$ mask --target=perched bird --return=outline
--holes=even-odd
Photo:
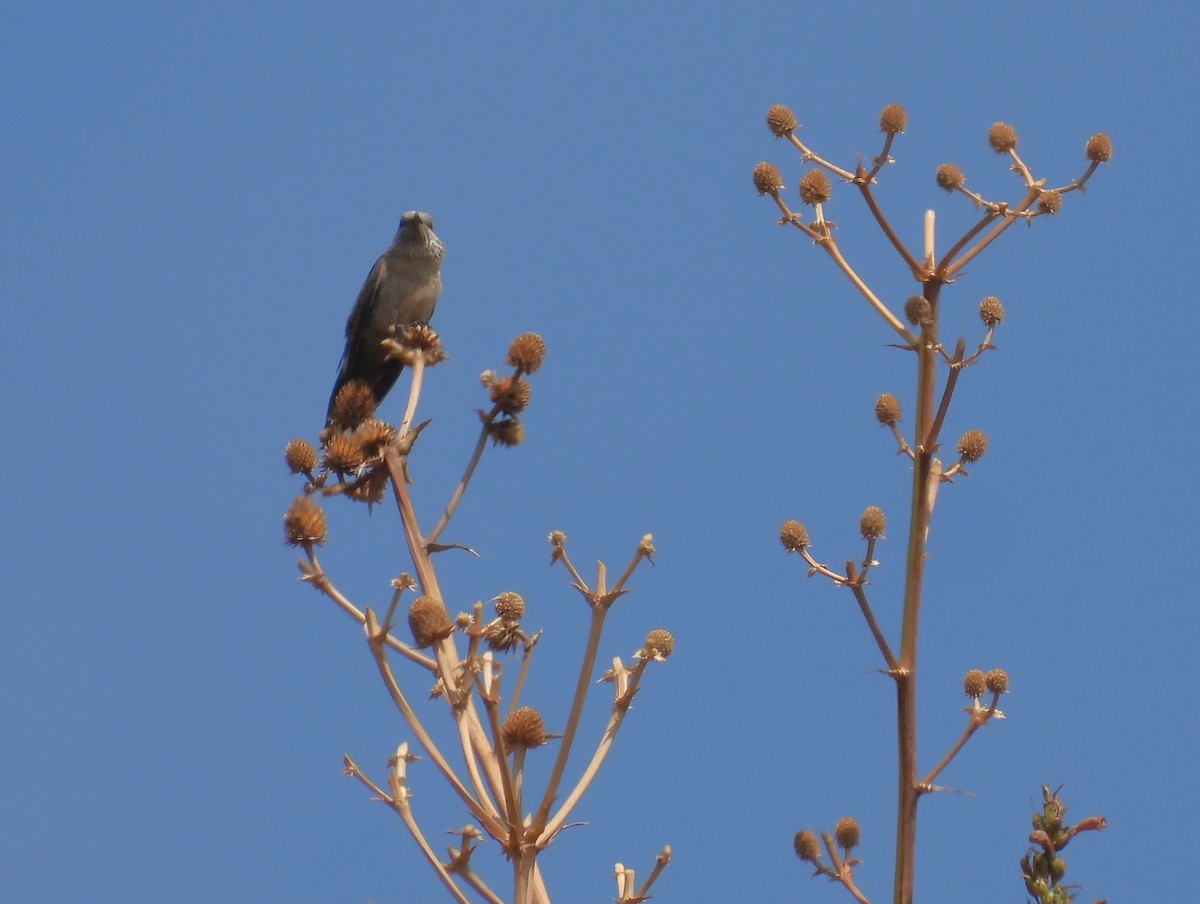
[[[376,262],[367,277],[347,321],[345,348],[327,410],[327,423],[332,416],[334,401],[340,389],[349,381],[360,380],[370,388],[378,405],[399,377],[404,365],[397,360],[385,360],[386,352],[380,342],[389,336],[389,328],[397,324],[427,323],[432,316],[441,288],[440,266],[445,248],[433,231],[433,221],[429,213],[409,210],[403,214],[393,243]]]

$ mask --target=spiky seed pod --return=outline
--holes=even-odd
[[[766,122],[771,132],[777,137],[782,137],[798,128],[799,124],[793,111],[787,106],[780,104],[774,104],[768,110],[766,116]]]
[[[860,531],[863,538],[869,540],[878,540],[884,536],[886,521],[883,511],[877,506],[869,506],[863,512],[860,518]]]
[[[985,676],[985,682],[987,690],[993,693],[1007,693],[1009,686],[1009,678],[1005,670],[997,668],[988,671]]]
[[[957,451],[966,462],[976,462],[985,454],[987,447],[987,438],[984,432],[980,430],[969,430],[962,434],[958,442]]]
[[[827,202],[831,196],[831,185],[828,177],[821,169],[809,169],[802,177],[799,186],[799,192],[802,202],[811,205]]]
[[[503,619],[515,621],[520,619],[525,615],[526,605],[524,600],[517,592],[507,591],[499,594],[493,601],[497,615]]]
[[[984,673],[978,669],[971,669],[966,672],[963,678],[963,690],[965,695],[969,697],[976,698],[980,697],[984,692],[986,688],[986,681]]]
[[[879,117],[879,126],[881,131],[885,133],[904,133],[907,122],[907,114],[905,109],[900,103],[890,103],[883,108]]]
[[[754,166],[752,178],[759,195],[772,194],[784,189],[784,182],[780,172],[774,164],[766,161],[761,161]]]
[[[1113,153],[1113,146],[1110,138],[1105,132],[1097,132],[1088,138],[1085,144],[1085,155],[1088,161],[1106,163],[1110,161]]]
[[[509,713],[502,724],[502,735],[505,745],[510,749],[519,747],[534,748],[544,745],[547,740],[543,720],[539,713],[533,707],[523,706]]]
[[[860,838],[860,829],[856,820],[852,817],[847,816],[839,819],[835,828],[835,838],[839,846],[846,850],[851,850],[859,844]]]
[[[390,425],[380,420],[370,419],[359,426],[353,433],[353,439],[357,441],[362,450],[364,456],[369,459],[379,454],[382,450],[393,438],[394,432]]]
[[[997,121],[990,126],[988,132],[988,141],[991,147],[996,153],[1000,154],[1015,150],[1018,145],[1018,134],[1014,127],[1009,123]]]
[[[296,474],[310,471],[317,465],[317,457],[314,447],[306,440],[299,437],[288,442],[284,451],[286,464],[292,474]]]
[[[648,632],[644,644],[646,650],[651,656],[665,659],[670,656],[674,648],[674,637],[667,629],[657,628]]]
[[[376,400],[369,386],[364,381],[352,380],[343,385],[335,397],[331,415],[331,423],[342,429],[352,429],[373,416],[376,406]]]
[[[787,519],[781,526],[779,536],[782,544],[787,552],[795,552],[805,549],[810,545],[810,539],[807,531],[803,524],[794,519]]]
[[[1043,212],[1052,215],[1057,213],[1061,209],[1062,203],[1062,196],[1060,191],[1054,190],[1044,190],[1039,193],[1038,200],[1038,209]]]
[[[415,645],[419,648],[428,648],[438,641],[450,635],[454,627],[454,623],[440,600],[429,596],[422,595],[415,598],[409,609],[408,621]]]
[[[298,496],[286,510],[283,520],[286,545],[297,546],[322,545],[327,539],[327,522],[323,511],[309,496]]]
[[[916,327],[932,322],[932,306],[928,299],[918,295],[913,295],[906,300],[904,307],[904,314],[909,323]]]
[[[524,643],[526,639],[517,622],[504,620],[488,625],[484,632],[485,641],[489,649],[498,652],[508,652],[520,644]]]
[[[1004,307],[998,298],[994,296],[987,296],[981,300],[979,307],[979,315],[984,324],[990,327],[996,326],[1002,323],[1005,315]]]
[[[793,840],[793,848],[798,858],[805,862],[816,863],[820,857],[820,843],[816,834],[810,830],[805,829],[796,833]]]
[[[543,363],[546,353],[546,344],[540,335],[534,332],[525,332],[514,338],[509,347],[506,359],[508,365],[519,369],[528,374],[535,373]]]
[[[938,186],[949,192],[959,189],[965,184],[965,176],[962,170],[956,165],[952,163],[943,163],[938,166],[935,172],[935,179]]]
[[[531,398],[532,388],[529,382],[518,376],[513,375],[498,379],[489,387],[489,397],[493,404],[499,407],[500,411],[508,415],[517,415],[526,408]]]
[[[524,440],[524,427],[516,417],[496,420],[489,425],[488,433],[494,445],[501,445],[510,447],[518,445]]]
[[[497,378],[496,372],[492,370],[486,370],[480,373],[479,379],[481,384],[484,388],[489,388],[494,383]]]
[[[899,401],[892,395],[888,393],[882,393],[877,398],[875,404],[875,414],[878,421],[884,425],[893,425],[901,419],[901,409]]]
[[[353,435],[338,433],[334,433],[327,438],[324,448],[324,466],[335,472],[344,473],[353,471],[365,462],[363,447]]]
[[[417,324],[406,325],[401,328],[393,327],[392,332],[401,347],[399,353],[393,354],[395,358],[410,366],[418,360],[422,360],[425,367],[432,367],[448,358],[438,333],[427,324]]]
[[[352,501],[367,503],[369,506],[381,502],[384,496],[388,480],[388,471],[384,468],[378,467],[368,472],[364,479],[358,480],[346,491],[346,497]]]

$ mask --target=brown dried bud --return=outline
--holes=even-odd
[[[646,636],[644,646],[647,653],[652,657],[666,659],[674,650],[674,639],[672,633],[665,629],[659,628],[650,631]]]
[[[546,344],[539,334],[532,332],[525,332],[514,338],[509,347],[506,360],[507,364],[529,374],[535,373],[543,363],[546,353]]]
[[[831,196],[831,185],[828,177],[822,170],[813,168],[807,171],[800,180],[799,193],[803,203],[814,205],[828,201]]]
[[[514,375],[495,380],[489,388],[489,397],[493,404],[497,406],[501,412],[510,415],[518,414],[526,408],[531,398],[532,389],[530,384],[521,377]]]
[[[888,393],[882,393],[877,398],[875,404],[875,414],[878,421],[884,425],[893,425],[901,419],[901,409],[900,404],[894,396]]]
[[[904,314],[909,323],[915,326],[919,326],[932,322],[932,306],[928,299],[918,295],[913,295],[906,300],[904,308]]]
[[[354,471],[365,462],[364,452],[361,445],[353,435],[341,433],[334,433],[327,438],[324,449],[324,466],[333,471],[343,473]]]
[[[1038,200],[1038,209],[1043,212],[1052,215],[1057,213],[1061,209],[1062,203],[1062,196],[1060,191],[1054,190],[1044,190],[1039,193]]]
[[[997,668],[987,672],[985,676],[985,684],[988,691],[1001,694],[1008,692],[1009,686],[1009,678],[1005,670]]]
[[[839,846],[848,851],[858,845],[860,840],[860,828],[855,819],[847,816],[838,820],[835,829],[835,837]]]
[[[452,633],[454,624],[441,601],[433,597],[421,595],[415,598],[409,609],[408,621],[415,645],[419,648],[427,648]]]
[[[377,456],[387,444],[391,442],[394,436],[394,432],[391,426],[381,420],[370,419],[359,426],[353,433],[353,438],[361,447],[363,455],[368,459]]]
[[[890,103],[884,107],[879,116],[879,122],[880,130],[885,133],[904,133],[907,122],[907,114],[905,108],[899,103]]]
[[[524,437],[524,427],[516,417],[500,419],[492,422],[488,428],[488,433],[494,445],[515,446],[520,444]]]
[[[781,137],[795,130],[799,125],[795,115],[789,107],[781,104],[774,104],[767,110],[766,121],[771,132],[777,137]]]
[[[877,540],[883,538],[886,525],[884,513],[879,507],[869,506],[863,512],[860,518],[860,531],[863,538],[869,540]]]
[[[1002,304],[999,299],[994,296],[987,296],[981,300],[979,307],[979,315],[984,324],[990,327],[996,326],[1003,322],[1005,312]]]
[[[796,833],[793,840],[794,851],[800,860],[816,864],[820,857],[820,843],[815,833],[810,830],[803,830]]]
[[[754,166],[752,178],[759,195],[773,194],[784,188],[784,183],[780,172],[774,164],[766,161],[761,161]]]
[[[805,527],[798,521],[794,519],[788,519],[781,525],[779,537],[782,544],[789,553],[803,550],[810,545],[809,535]]]
[[[988,142],[996,153],[1000,154],[1015,150],[1018,145],[1018,136],[1014,127],[1007,123],[998,121],[992,124],[988,131]]]
[[[332,424],[342,429],[352,429],[373,416],[377,405],[373,392],[364,381],[352,380],[343,385],[335,397],[330,420]]]
[[[367,473],[363,478],[354,481],[352,485],[346,489],[345,496],[352,501],[367,503],[369,506],[381,502],[384,496],[388,481],[388,471],[383,468],[375,468]]]
[[[1091,135],[1085,144],[1085,155],[1088,161],[1106,163],[1112,159],[1113,146],[1110,138],[1105,132],[1098,132]]]
[[[983,672],[978,669],[971,669],[965,673],[963,680],[963,690],[965,695],[969,697],[976,698],[980,697],[984,692],[986,688],[986,680]]]
[[[938,186],[949,192],[959,189],[965,184],[965,175],[959,167],[952,163],[943,163],[938,166],[935,172],[935,178]]]
[[[976,462],[985,454],[987,447],[987,438],[982,430],[969,430],[962,434],[958,442],[957,451],[965,462]]]
[[[322,545],[327,539],[327,522],[323,511],[309,496],[299,496],[294,500],[286,511],[283,520],[286,545],[299,546]]]
[[[501,618],[515,621],[523,617],[526,610],[525,600],[516,592],[508,591],[499,594],[493,601],[497,615]]]
[[[288,442],[285,448],[285,461],[291,473],[296,474],[310,471],[318,464],[315,449],[307,440],[298,437]]]
[[[391,350],[388,357],[401,361],[410,366],[421,359],[426,367],[432,367],[448,358],[438,333],[426,324],[418,323],[404,326],[394,326],[390,329],[400,346],[399,351]]]
[[[507,748],[536,748],[546,743],[547,739],[542,718],[533,707],[523,706],[509,713],[502,724],[502,737]]]

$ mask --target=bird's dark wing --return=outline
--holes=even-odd
[[[376,350],[364,347],[369,341],[368,333],[381,286],[386,274],[386,263],[384,257],[380,257],[373,266],[363,285],[347,320],[345,331],[346,341],[337,376],[330,398],[328,412],[332,411],[333,400],[344,384],[354,379],[363,379],[371,369],[364,357],[375,357]]]

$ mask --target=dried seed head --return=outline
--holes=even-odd
[[[987,672],[985,678],[985,684],[988,691],[1001,694],[1008,692],[1009,684],[1009,679],[1005,670],[997,668]]]
[[[1018,145],[1018,136],[1014,127],[1007,123],[998,121],[992,124],[988,131],[988,142],[996,153],[1000,154],[1015,150]]]
[[[489,398],[504,414],[511,415],[518,414],[526,408],[531,398],[532,389],[530,384],[521,377],[514,375],[495,380],[489,388]]]
[[[423,595],[415,598],[409,609],[408,621],[415,645],[419,648],[427,648],[452,633],[454,624],[441,601],[432,597]]]
[[[767,110],[766,119],[769,130],[777,137],[781,137],[795,130],[799,125],[795,115],[789,107],[781,104],[774,104]]]
[[[985,454],[987,447],[987,438],[982,430],[968,430],[959,438],[957,449],[962,459],[968,462],[976,462]]]
[[[963,690],[965,695],[969,697],[976,698],[980,697],[984,692],[986,688],[986,680],[983,672],[978,669],[971,669],[966,672],[963,679]]]
[[[327,524],[325,515],[321,508],[307,496],[298,496],[291,504],[286,511],[283,519],[285,539],[286,544],[292,546],[322,545],[327,539]]]
[[[1062,196],[1060,191],[1056,190],[1044,190],[1039,193],[1038,200],[1038,209],[1043,212],[1052,215],[1057,213],[1061,209],[1062,203]]]
[[[836,825],[834,834],[839,846],[846,850],[851,850],[859,844],[860,838],[860,828],[855,819],[849,816],[840,818]]]
[[[907,122],[907,114],[905,108],[899,103],[890,103],[883,108],[879,117],[880,130],[885,133],[904,133]]]
[[[831,196],[831,186],[828,177],[822,170],[813,168],[807,171],[800,180],[799,193],[802,201],[807,204],[814,205],[828,201]]]
[[[938,186],[949,192],[959,189],[965,184],[965,175],[959,167],[952,163],[943,163],[938,166],[935,172],[935,178]]]
[[[363,478],[355,481],[346,491],[345,496],[352,501],[366,503],[370,506],[382,501],[388,483],[388,473],[386,469],[378,467],[368,472]]]
[[[886,525],[884,513],[879,507],[869,506],[863,512],[860,518],[860,531],[863,538],[869,540],[877,540],[883,538]]]
[[[488,433],[494,445],[515,446],[520,444],[524,437],[524,428],[520,421],[514,417],[495,420],[489,425]]]
[[[297,438],[288,442],[285,448],[285,461],[291,473],[295,474],[310,471],[317,465],[317,459],[315,449],[307,440]]]
[[[366,461],[363,448],[354,435],[339,433],[334,433],[327,438],[324,448],[324,466],[335,472],[344,473],[354,471]]]
[[[755,165],[752,176],[754,185],[760,195],[775,193],[784,188],[784,183],[779,170],[773,163],[762,161]]]
[[[991,327],[1001,324],[1004,318],[1004,308],[999,299],[994,296],[987,296],[981,300],[979,307],[979,315],[984,324]]]
[[[525,332],[514,338],[509,347],[506,360],[507,364],[529,374],[535,373],[543,363],[546,352],[546,344],[539,334],[532,332]]]
[[[918,295],[913,295],[906,300],[904,308],[904,314],[909,323],[915,326],[919,326],[932,322],[932,306],[928,299]]]
[[[531,707],[523,706],[509,713],[502,724],[502,737],[507,748],[534,748],[544,745],[547,740],[543,720],[539,713]]]
[[[901,409],[900,404],[894,396],[888,393],[882,393],[877,398],[875,404],[875,414],[878,421],[884,425],[893,425],[901,419]]]
[[[781,525],[779,539],[787,552],[795,552],[807,548],[810,544],[809,536],[805,527],[798,521],[794,519],[788,519]]]
[[[647,653],[652,657],[665,659],[673,653],[674,643],[673,635],[666,629],[658,628],[648,632],[645,639],[644,646]]]
[[[410,366],[421,359],[426,367],[432,367],[448,358],[438,333],[427,324],[418,323],[401,326],[395,326],[390,329],[400,346],[398,351],[392,350],[388,357],[397,359]]]
[[[360,446],[365,457],[369,459],[377,456],[388,443],[393,439],[394,433],[390,425],[377,419],[370,419],[362,424],[354,431],[353,438]]]
[[[352,380],[343,385],[336,395],[331,412],[331,423],[341,429],[353,429],[373,415],[377,404],[373,392],[364,381]]]
[[[795,834],[793,841],[794,851],[800,860],[816,864],[820,857],[820,843],[815,833],[810,830],[801,830]]]
[[[497,615],[503,619],[515,621],[520,619],[525,615],[526,605],[522,597],[516,592],[508,591],[499,594],[493,601]]]
[[[1106,163],[1111,160],[1113,149],[1112,142],[1109,136],[1103,132],[1096,132],[1085,142],[1085,156],[1089,161]]]

